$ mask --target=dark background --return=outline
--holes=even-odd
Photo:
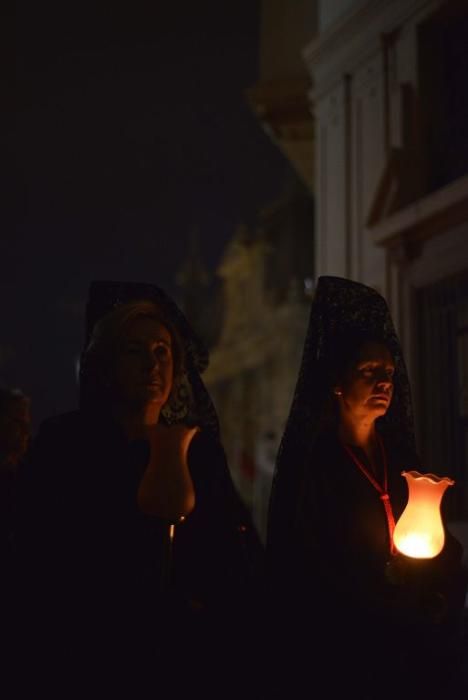
[[[26,2],[18,2],[5,44],[12,69],[7,94],[7,124],[3,130],[10,157],[2,173],[1,296],[0,383],[20,387],[32,397],[34,424],[52,414],[73,408],[76,402],[75,363],[82,345],[84,304],[90,280],[100,278],[156,282],[177,296],[175,276],[184,259],[191,230],[198,229],[202,256],[213,273],[225,245],[239,222],[254,223],[258,208],[279,194],[288,166],[248,108],[243,91],[257,80],[260,3],[250,0],[209,1],[197,3],[132,2],[123,4]]]

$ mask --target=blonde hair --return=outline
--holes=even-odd
[[[117,306],[95,323],[90,340],[83,354],[82,362],[86,363],[87,371],[91,370],[96,378],[103,366],[104,361],[114,354],[119,344],[124,337],[127,326],[136,319],[147,318],[155,320],[162,324],[167,329],[171,336],[174,367],[174,377],[178,376],[183,370],[184,362],[184,356],[181,339],[174,326],[161,309],[155,302],[148,300],[139,300],[130,302]]]

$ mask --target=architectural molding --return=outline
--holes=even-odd
[[[313,173],[313,162],[314,124],[308,101],[308,91],[310,87],[310,80],[306,77],[292,77],[288,79],[265,81],[258,83],[246,91],[248,102],[265,130],[290,162],[310,191],[313,191],[314,178]]]
[[[362,63],[381,50],[382,37],[396,31],[401,24],[410,22],[412,18],[420,13],[429,14],[436,10],[443,4],[443,0],[363,0],[311,42],[303,51],[303,57],[314,83],[313,100],[319,99],[333,87],[341,79],[343,73],[353,71]]]
[[[445,231],[427,240],[420,256],[413,260],[411,264],[407,269],[405,277],[408,285],[413,290],[419,289],[464,272],[468,271],[468,220],[461,225],[450,231]]]
[[[370,233],[375,244],[389,247],[400,246],[402,237],[413,245],[420,244],[427,239],[436,235],[446,233],[458,225],[468,220],[468,176],[465,176],[438,190],[429,194],[410,205],[383,218],[372,225],[368,225],[367,229]]]

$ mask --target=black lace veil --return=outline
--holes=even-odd
[[[292,404],[278,453],[270,497],[267,545],[270,562],[275,560],[289,543],[300,498],[300,493],[306,468],[310,465],[315,442],[322,429],[324,413],[329,402],[330,390],[330,365],[336,354],[337,345],[346,347],[347,340],[358,334],[382,338],[392,353],[395,362],[394,391],[392,402],[387,414],[379,420],[379,432],[391,439],[393,445],[415,453],[414,434],[410,386],[400,344],[385,300],[376,290],[359,283],[343,278],[325,276],[319,278],[311,308],[301,365]]]
[[[95,324],[107,314],[120,305],[143,300],[153,302],[169,325],[176,330],[182,345],[184,357],[183,369],[175,379],[170,398],[162,411],[162,418],[167,424],[182,423],[189,425],[197,425],[218,437],[219,425],[215,408],[200,375],[208,367],[209,357],[206,349],[175,302],[160,288],[152,284],[98,280],[91,283],[87,302],[84,350],[81,356],[79,379],[80,391],[80,408],[91,410],[99,404],[99,396],[93,375],[89,368],[86,352]]]

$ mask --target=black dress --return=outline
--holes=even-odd
[[[22,474],[18,544],[22,573],[27,647],[41,674],[62,674],[68,679],[97,678],[111,685],[126,682],[149,690],[167,685],[174,697],[201,686],[208,697],[219,690],[220,677],[234,686],[249,669],[249,642],[255,622],[254,612],[261,579],[262,549],[249,516],[232,483],[220,443],[209,432],[196,434],[189,449],[189,467],[196,493],[196,506],[184,523],[176,525],[171,556],[168,561],[168,523],[140,513],[135,496],[149,457],[146,442],[129,442],[116,424],[79,411],[49,420],[42,426]]]
[[[427,562],[412,561],[391,553],[388,526],[384,507],[376,489],[357,467],[334,434],[325,433],[317,440],[314,452],[313,468],[307,472],[299,508],[291,570],[294,587],[284,589],[294,608],[294,624],[286,626],[293,639],[304,638],[304,630],[309,630],[314,642],[308,647],[292,642],[288,673],[302,686],[305,668],[312,664],[316,682],[328,688],[331,697],[357,693],[363,698],[423,697],[432,698],[462,698],[460,646],[458,620],[450,615],[436,621],[436,608],[440,594],[446,595],[457,612],[462,604],[466,581],[460,575],[461,547],[448,531],[444,550],[438,557]],[[387,445],[385,449],[388,472],[388,490],[395,520],[402,514],[407,499],[407,486],[400,472],[419,468],[416,455],[396,450]],[[354,456],[370,470],[364,452],[353,447]]]

